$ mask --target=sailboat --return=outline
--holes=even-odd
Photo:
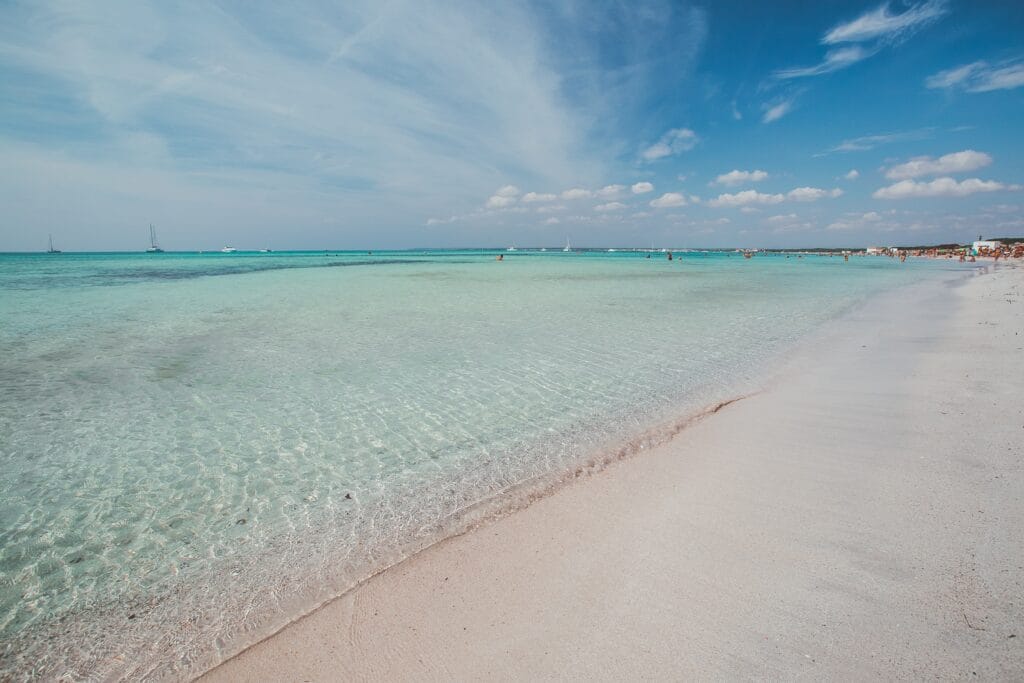
[[[565,252],[570,252],[571,250],[571,246],[569,240],[567,236],[566,245],[562,251]]]
[[[148,253],[163,253],[163,251],[158,245],[156,237],[154,225],[150,224],[150,238],[151,246],[145,250],[147,254]]]
[[[49,234],[49,247],[46,253],[53,254],[58,254],[62,253],[61,250],[58,250],[53,247],[52,234]]]
[[[232,253],[237,252],[235,248],[228,246],[226,246],[220,250],[223,253]]]

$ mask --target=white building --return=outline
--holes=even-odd
[[[882,247],[870,246],[865,249],[867,255],[880,255],[884,253],[884,249]]]
[[[973,254],[978,255],[982,250],[989,251],[994,251],[1002,246],[1001,242],[993,240],[979,240],[972,243],[972,250]]]

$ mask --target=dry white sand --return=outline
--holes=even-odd
[[[520,511],[429,549],[380,575],[212,671],[207,680],[468,680],[491,679],[865,678],[1024,679],[1024,268],[1003,268],[952,286],[913,288],[893,293],[837,323],[814,344],[791,356],[766,391],[731,405],[681,433],[672,442],[585,478]]]

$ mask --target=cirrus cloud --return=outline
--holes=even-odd
[[[926,87],[930,89],[959,89],[973,93],[1012,89],[1024,86],[1024,61],[1008,62],[997,65],[991,65],[985,61],[978,61],[936,73],[925,80]]]
[[[848,42],[861,42],[879,39],[892,40],[916,30],[940,18],[947,13],[948,9],[946,0],[927,0],[911,7],[905,12],[898,14],[891,13],[887,2],[849,22],[837,25],[828,31],[822,39],[822,44],[832,44]]]
[[[677,154],[692,149],[700,140],[693,130],[685,128],[677,128],[668,131],[654,144],[643,151],[641,156],[646,161],[653,161],[665,157]]]

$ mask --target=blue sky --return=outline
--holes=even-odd
[[[165,248],[377,248],[572,244],[771,247],[924,243],[1024,233],[1024,3],[921,0],[914,2],[674,2],[430,3],[414,0],[292,3],[49,2],[0,3],[0,250],[39,250],[50,232],[64,250],[142,249],[154,222]]]

